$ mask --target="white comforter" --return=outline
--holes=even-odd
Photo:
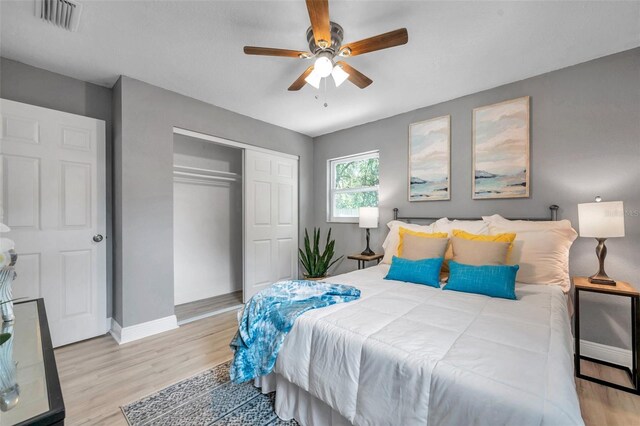
[[[565,297],[560,288],[539,285],[517,285],[517,301],[442,290],[420,285],[384,280],[388,266],[379,266],[334,277],[328,281],[353,285],[363,292],[359,301],[310,311],[298,318],[279,353],[275,371],[288,380],[321,400],[356,425],[467,425],[477,424],[542,425],[583,425],[573,377],[571,333]]]

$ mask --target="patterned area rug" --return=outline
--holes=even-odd
[[[274,411],[275,393],[264,395],[250,382],[238,385],[231,383],[229,379],[229,361],[200,374],[175,384],[131,404],[121,407],[130,426],[149,425],[252,425],[287,426],[298,425],[294,420],[284,421],[278,418]]]

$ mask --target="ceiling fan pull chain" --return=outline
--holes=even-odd
[[[327,78],[325,78],[323,82],[324,82],[324,101],[323,105],[325,108],[328,107],[327,98]]]

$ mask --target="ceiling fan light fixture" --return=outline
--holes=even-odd
[[[314,69],[305,79],[306,83],[307,83],[316,89],[319,89],[321,80],[322,78],[315,68]]]
[[[314,67],[314,72],[318,73],[320,77],[324,78],[329,76],[333,69],[333,62],[331,56],[331,54],[322,52],[324,53],[319,54],[315,62]]]
[[[336,87],[339,87],[342,83],[348,79],[349,75],[340,65],[335,65],[331,73],[335,83]]]
[[[344,32],[342,26],[335,22],[330,20],[329,11],[329,0],[305,0],[306,6],[311,24],[306,31],[306,36],[309,52],[297,50],[264,47],[244,46],[244,53],[248,55],[257,55],[296,58],[302,59],[313,58],[315,63],[307,67],[288,88],[289,91],[299,91],[307,83],[319,90],[323,78],[333,77],[337,88],[346,80],[361,89],[368,87],[374,81],[339,58],[355,56],[403,45],[408,43],[408,33],[406,28],[401,28],[371,37],[343,44]],[[34,0],[48,4],[53,1],[68,2],[78,0]]]

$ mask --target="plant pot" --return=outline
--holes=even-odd
[[[327,278],[328,277],[327,275],[320,277],[309,277],[305,275],[304,278],[305,280],[314,281],[321,281]]]

